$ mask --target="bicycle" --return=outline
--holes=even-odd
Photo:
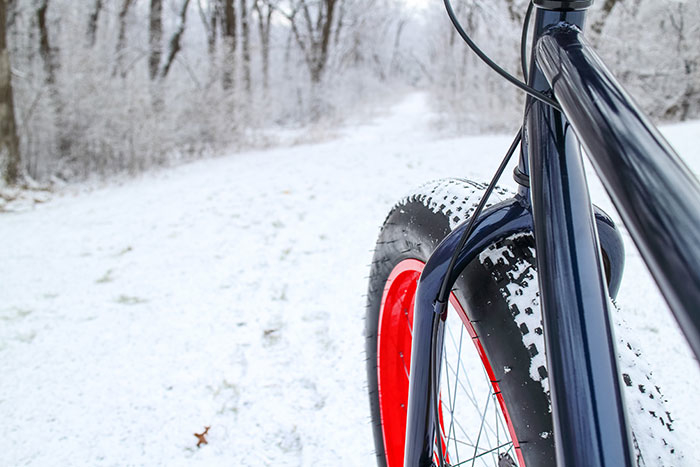
[[[453,24],[467,44],[496,71],[528,94],[522,127],[489,185],[454,178],[427,184],[398,203],[388,215],[377,242],[369,283],[366,335],[368,380],[378,465],[400,466],[463,465],[530,466],[644,466],[638,445],[656,441],[660,446],[647,461],[661,465],[675,450],[664,439],[672,429],[672,419],[663,407],[660,391],[643,373],[630,371],[627,359],[635,359],[634,348],[615,344],[611,321],[624,264],[624,251],[619,231],[608,215],[591,205],[582,164],[582,145],[697,357],[700,351],[700,185],[603,64],[582,35],[587,9],[594,0],[532,0],[525,17],[521,50],[524,84],[497,66],[471,40],[453,13],[449,0],[443,0]],[[507,163],[519,146],[521,155],[514,176],[519,188],[514,194],[495,186]],[[646,418],[630,434],[622,392]],[[525,38],[534,11],[533,46],[528,62]],[[493,192],[505,199],[488,203]],[[619,360],[616,351],[633,353]]]

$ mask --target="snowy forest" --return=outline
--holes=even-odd
[[[367,299],[396,288],[374,281],[377,263],[389,271],[392,259],[375,255],[375,246],[391,248],[415,266],[472,207],[499,165],[522,121],[524,95],[480,62],[455,33],[441,0],[0,0],[0,413],[0,466],[366,466],[377,465],[372,407],[376,398],[379,322]],[[621,360],[647,380],[621,374],[639,466],[698,467],[700,430],[700,366],[591,163],[585,167],[592,202],[612,218],[625,245],[625,272],[610,315]],[[594,0],[585,34],[696,178],[700,178],[700,0]],[[520,41],[528,0],[451,0],[460,20],[484,52],[520,79]],[[495,325],[491,340],[506,334],[539,336],[540,302],[532,260],[540,252],[524,244],[515,257],[499,242],[475,255],[474,267],[507,260],[514,268],[473,283],[474,295],[521,298],[528,321]],[[514,366],[502,366],[503,374],[542,375],[544,353],[524,338]],[[496,449],[466,449],[493,466],[506,464],[510,442],[496,424]],[[511,175],[518,158],[512,159],[488,203],[506,199],[520,187]],[[489,383],[497,383],[481,347],[466,344]],[[504,410],[497,393],[483,394],[484,414]],[[406,233],[424,226],[445,232],[424,241]],[[486,415],[456,423],[481,434]],[[689,213],[680,229],[700,230]],[[458,343],[468,342],[470,326],[460,328]],[[648,236],[668,240],[667,234],[647,227]],[[458,342],[446,332],[445,349]],[[505,241],[528,239],[520,231]],[[460,393],[459,404],[477,400]],[[537,410],[527,405],[514,414]]]
[[[451,28],[440,2],[404,2],[397,0],[72,0],[1,0],[0,5],[0,165],[3,184],[46,184],[141,172],[146,168],[247,148],[275,146],[284,131],[340,124],[348,115],[368,107],[380,108],[409,90],[425,89],[441,118],[434,124],[449,133],[469,134],[515,128],[523,96],[477,61]],[[700,2],[693,0],[596,0],[588,26],[589,38],[632,94],[656,121],[680,121],[700,116]],[[468,30],[495,60],[516,74],[519,67],[519,41],[527,0],[457,0],[454,6]]]

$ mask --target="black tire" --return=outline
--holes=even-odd
[[[518,294],[532,285],[536,288],[536,276],[533,277],[534,241],[530,235],[518,235],[493,246],[468,266],[455,285],[454,295],[466,313],[484,350],[503,397],[520,449],[520,456],[512,446],[498,451],[509,455],[511,461],[524,463],[529,466],[555,465],[550,411],[544,366],[532,369],[532,361],[538,361],[544,355],[540,329],[536,325],[529,328],[519,317],[528,317],[534,310],[523,305],[524,300],[508,300],[508,294]],[[366,322],[366,347],[369,397],[378,465],[395,467],[396,454],[390,454],[387,462],[387,452],[395,449],[385,449],[385,437],[396,438],[382,422],[382,407],[389,407],[392,394],[388,394],[389,382],[380,383],[378,372],[378,352],[380,321],[384,292],[390,277],[397,266],[410,259],[425,262],[436,247],[452,228],[471,214],[485,187],[469,181],[450,179],[427,184],[394,207],[383,225],[376,247],[370,276]],[[486,465],[510,465],[507,458],[499,461],[497,454]],[[528,334],[537,337],[530,345],[524,337]],[[382,397],[384,406],[380,406],[380,388],[385,391]],[[384,366],[390,358],[383,356]],[[444,366],[442,373],[450,375]],[[390,342],[386,335],[383,342]]]

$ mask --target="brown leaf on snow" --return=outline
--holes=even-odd
[[[208,444],[208,443],[205,436],[208,432],[210,428],[210,426],[205,426],[205,430],[200,434],[194,432],[194,436],[198,439],[197,447],[199,447],[203,444]]]

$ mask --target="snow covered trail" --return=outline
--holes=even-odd
[[[365,385],[363,324],[366,278],[377,231],[394,201],[424,181],[451,175],[487,179],[510,142],[511,136],[487,136],[435,141],[428,130],[430,116],[423,96],[416,93],[373,123],[346,128],[340,138],[326,143],[231,155],[149,174],[123,184],[65,194],[31,211],[0,214],[0,421],[0,465],[372,465],[374,461]],[[631,246],[621,300],[653,362],[662,365],[657,375],[675,385],[667,389],[681,428],[691,440],[700,436],[698,400],[692,393],[700,380],[696,365]],[[700,172],[700,122],[670,127],[665,131],[696,172]],[[209,425],[208,445],[197,448],[194,433],[200,433]]]

